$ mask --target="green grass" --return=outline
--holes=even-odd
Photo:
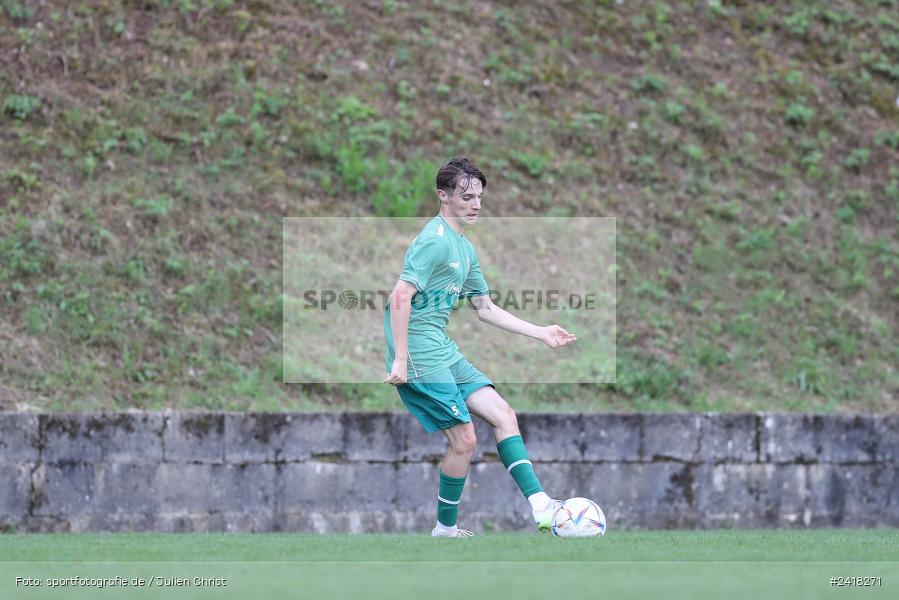
[[[140,534],[17,534],[0,536],[0,561],[120,561],[127,562],[178,561],[245,561],[362,562],[375,561],[426,562],[444,560],[450,562],[605,562],[609,561],[638,562],[675,561],[698,562],[733,561],[787,562],[838,562],[899,561],[899,536],[891,529],[819,529],[813,530],[610,531],[604,538],[566,539],[534,533],[482,534],[468,540],[434,540],[425,535],[400,534],[346,535],[276,534]]]
[[[881,597],[895,587],[899,572],[899,539],[892,530],[647,531],[639,532],[610,532],[602,539],[562,539],[536,534],[486,534],[467,540],[435,540],[425,535],[175,534],[61,534],[0,536],[0,593],[13,592],[14,598],[91,597],[90,590],[14,590],[15,577],[112,577],[227,577],[228,588],[154,588],[143,595],[174,597],[456,598],[471,594],[492,598],[598,597],[629,598],[710,598],[726,596],[737,598],[819,598],[831,589],[827,580],[833,576],[881,576],[882,588],[840,588],[840,594],[863,591],[866,597]]]

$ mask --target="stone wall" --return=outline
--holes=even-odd
[[[427,531],[433,523],[437,488],[437,464],[446,443],[440,434],[426,435],[410,415],[383,413],[332,414],[143,412],[100,414],[29,414],[0,412],[0,531]],[[629,528],[899,526],[899,417],[894,415],[688,414],[521,414],[520,423],[534,466],[548,493],[557,497],[588,496],[605,508],[611,530]],[[498,460],[490,429],[478,422],[479,445],[460,508],[460,524],[479,531],[530,528],[528,506]]]

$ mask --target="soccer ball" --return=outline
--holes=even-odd
[[[606,528],[606,518],[601,508],[594,501],[581,497],[575,497],[564,501],[553,515],[551,532],[556,536],[563,537],[589,537],[594,536],[598,537],[604,535]]]

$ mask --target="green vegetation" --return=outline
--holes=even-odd
[[[899,105],[899,2],[878,0],[838,4],[800,0],[766,4],[716,1],[570,2],[549,11],[538,5],[487,8],[472,4],[192,0],[126,4],[97,0],[50,3],[0,0],[0,338],[0,409],[84,410],[177,407],[274,410],[401,408],[393,390],[375,386],[281,385],[281,218],[285,216],[360,215],[427,216],[436,210],[430,187],[436,165],[451,155],[467,153],[489,174],[486,215],[616,216],[618,220],[618,380],[615,385],[504,386],[516,407],[541,410],[896,410],[899,393]]]

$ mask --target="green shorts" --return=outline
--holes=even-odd
[[[471,422],[471,418],[465,402],[473,392],[485,386],[495,387],[492,381],[477,369],[464,357],[449,367],[421,377],[410,379],[407,383],[397,386],[400,397],[407,408],[417,419],[428,433]]]

